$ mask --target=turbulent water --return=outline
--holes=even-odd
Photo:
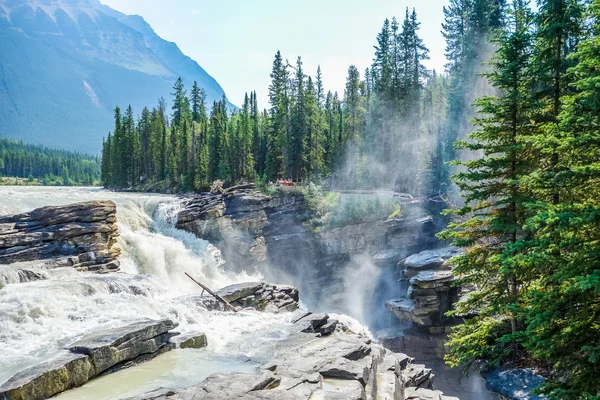
[[[0,215],[18,213],[49,205],[63,205],[81,201],[111,199],[117,204],[117,216],[120,235],[118,244],[122,251],[120,272],[103,275],[75,271],[71,268],[46,269],[40,262],[27,263],[27,269],[35,271],[37,276],[21,276],[17,270],[23,265],[0,265],[0,384],[22,369],[53,357],[67,345],[93,330],[122,326],[142,318],[169,318],[179,323],[178,332],[206,332],[209,346],[201,350],[181,350],[169,352],[152,361],[93,380],[82,387],[59,395],[59,400],[106,400],[131,396],[161,387],[180,388],[196,384],[214,372],[253,370],[260,363],[269,360],[294,327],[291,323],[297,314],[274,314],[244,311],[236,313],[208,312],[191,299],[189,295],[199,293],[199,288],[183,274],[187,272],[212,288],[219,288],[232,283],[261,280],[261,275],[225,271],[219,250],[206,241],[174,227],[176,216],[181,206],[180,200],[174,196],[109,192],[96,188],[0,187]],[[345,271],[344,290],[320,306],[350,314],[368,323],[363,311],[369,303],[385,301],[374,296],[379,292],[389,293],[373,283],[381,272],[368,260],[359,260],[358,265]],[[464,400],[485,400],[498,398],[483,389],[484,384],[477,373],[459,383],[457,376],[438,363],[436,369],[440,389]],[[399,333],[406,324],[400,324],[389,312],[375,318],[386,321]],[[366,329],[355,320],[339,314],[338,318],[353,326],[353,330]],[[369,284],[357,285],[363,276],[370,276]],[[394,283],[393,276],[382,280]]]
[[[197,292],[199,288],[185,276],[185,271],[215,289],[232,283],[259,280],[262,276],[229,273],[221,268],[222,261],[218,249],[189,233],[174,228],[174,219],[180,206],[178,198],[160,195],[114,193],[94,188],[74,188],[0,187],[0,215],[27,211],[41,206],[66,204],[97,199],[112,199],[117,205],[118,228],[120,232],[119,245],[122,250],[121,272],[105,275],[77,272],[71,268],[45,269],[42,264],[35,267],[43,279],[20,284],[13,265],[0,268],[0,324],[0,383],[21,369],[52,357],[67,345],[86,333],[97,329],[120,326],[141,318],[170,318],[179,323],[179,332],[206,332],[209,345],[206,350],[161,356],[161,367],[156,370],[156,363],[138,367],[127,374],[139,374],[149,385],[174,386],[188,385],[214,371],[248,368],[247,360],[259,362],[272,355],[279,339],[286,338],[293,314],[276,315],[256,312],[223,313],[206,311],[185,296]],[[188,379],[168,368],[184,370],[186,365],[194,372],[200,365],[203,372]],[[87,397],[82,394],[74,398],[114,398],[114,393]],[[145,387],[137,381],[136,388]]]

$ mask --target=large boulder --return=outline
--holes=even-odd
[[[56,266],[74,266],[85,270],[95,265],[97,270],[112,270],[119,268],[113,261],[121,252],[115,245],[118,232],[116,221],[116,204],[111,201],[91,201],[62,206],[44,207],[25,213],[0,217],[0,264],[9,264],[17,262],[57,258]]]
[[[7,400],[40,400],[49,398],[59,393],[83,384],[96,375],[95,368],[90,358],[81,354],[75,354],[65,351],[62,355],[57,358],[19,372],[0,386],[0,398]]]
[[[135,362],[137,358],[148,359],[164,351],[170,350],[173,346],[169,339],[178,333],[168,332],[178,326],[169,319],[155,321],[147,319],[122,327],[100,331],[86,336],[68,346],[69,350],[74,353],[87,355],[92,359],[97,375],[109,369],[119,368],[125,362]]]
[[[516,400],[544,400],[548,397],[532,394],[533,391],[544,383],[545,379],[530,369],[511,368],[513,369],[495,369],[484,374],[486,381],[486,389],[499,393],[507,399]]]

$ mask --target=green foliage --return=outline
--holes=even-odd
[[[25,178],[31,183],[54,185],[82,185],[86,186],[97,185],[100,179],[100,158],[84,154],[48,148],[44,146],[25,144],[23,142],[0,138],[0,176],[5,176],[17,178]]]
[[[303,191],[306,207],[311,219],[307,223],[308,228],[314,231],[352,224],[389,219],[398,218],[402,215],[399,204],[393,198],[362,198],[359,196],[351,196],[348,198],[344,198],[334,192],[325,192],[320,186],[310,183]]]

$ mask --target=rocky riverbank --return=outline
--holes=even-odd
[[[389,352],[369,338],[351,331],[349,327],[332,320],[326,314],[306,316],[296,321],[297,331],[286,339],[286,349],[275,355],[273,359],[259,368],[255,373],[241,373],[213,374],[200,384],[181,390],[159,389],[128,400],[207,399],[266,399],[280,400],[291,399],[320,400],[326,399],[353,400],[379,399],[386,400],[458,400],[454,397],[444,396],[442,392],[432,389],[434,376],[431,370],[422,365],[413,364],[411,358],[404,354]],[[330,330],[323,330],[327,326],[334,327]]]
[[[92,333],[67,346],[62,354],[55,358],[39,365],[23,370],[0,386],[0,398],[8,400],[39,400],[46,399],[67,390],[81,385],[93,378],[100,375],[113,372],[150,359],[165,351],[171,350],[174,346],[170,341],[171,337],[177,335],[173,330],[177,325],[169,320],[154,321],[150,320],[142,320],[120,328],[105,330]]]

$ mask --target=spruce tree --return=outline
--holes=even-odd
[[[455,162],[465,169],[452,177],[462,191],[466,205],[455,213],[465,221],[452,222],[439,236],[466,250],[464,254],[452,259],[460,285],[472,285],[475,289],[465,300],[455,304],[453,315],[477,315],[453,330],[449,343],[451,351],[446,360],[452,365],[469,364],[482,357],[495,366],[520,350],[523,326],[520,319],[522,303],[530,280],[530,271],[516,260],[523,248],[519,246],[530,234],[522,228],[529,213],[528,205],[531,201],[531,194],[521,179],[531,172],[533,161],[526,143],[531,134],[531,81],[528,75],[532,48],[530,11],[520,0],[514,0],[510,17],[511,22],[496,40],[498,49],[492,63],[493,71],[484,75],[501,93],[497,96],[484,96],[476,101],[480,113],[474,122],[479,129],[468,136],[469,141],[457,141],[457,148],[476,152],[483,155],[471,161]]]

